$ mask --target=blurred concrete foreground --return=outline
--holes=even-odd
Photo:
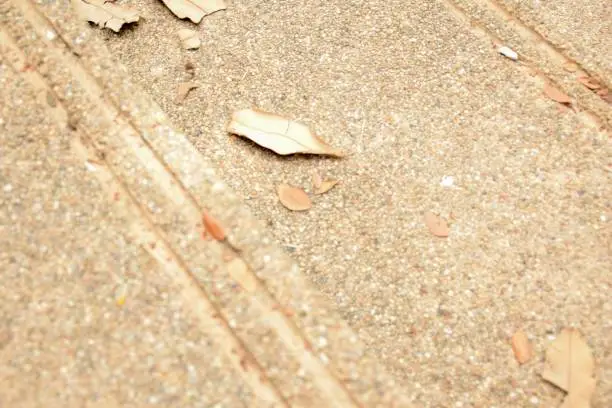
[[[597,388],[591,407],[612,407],[612,270],[611,97],[612,3],[604,0],[539,2],[512,0],[357,1],[227,0],[228,9],[206,17],[199,25],[177,19],[158,0],[116,1],[140,11],[142,20],[117,34],[81,23],[73,14],[70,0],[0,0],[0,407],[559,407],[565,394],[541,379],[545,350],[563,327],[577,327],[584,335],[596,359]],[[225,131],[230,112],[253,105],[306,123],[333,145],[351,153],[346,159],[279,157]],[[277,202],[276,185],[286,182],[312,192],[312,173],[342,180],[331,192],[313,198],[313,209],[292,214]],[[527,333],[534,357],[524,365],[518,365],[508,339],[519,329]],[[422,219],[429,211],[447,220],[451,228],[447,239],[432,235]],[[182,28],[196,29],[202,44],[199,50],[182,50],[176,32]],[[177,85],[191,81],[198,85],[180,105],[176,100]],[[220,241],[205,230],[203,215],[220,225],[225,235]],[[499,53],[502,44],[519,54],[517,62]]]

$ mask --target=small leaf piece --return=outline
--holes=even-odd
[[[178,85],[175,99],[175,103],[177,104],[181,104],[185,99],[190,91],[198,87],[198,85],[193,82],[183,82]]]
[[[200,40],[196,31],[188,29],[182,29],[177,32],[180,41],[183,48],[187,50],[198,49],[201,44]]]
[[[594,79],[590,77],[586,76],[582,76],[577,79],[581,83],[586,87],[592,90],[597,90],[601,88],[602,87],[600,83]]]
[[[295,211],[304,211],[309,209],[312,207],[312,203],[309,197],[302,189],[295,187],[290,186],[286,184],[280,184],[277,189],[277,193],[280,201],[284,206],[290,210]]]
[[[204,16],[211,14],[217,11],[227,9],[224,0],[161,0],[179,19],[189,18],[194,23],[199,23]]]
[[[570,104],[571,100],[569,96],[557,88],[548,83],[544,87],[544,93],[551,99],[559,103],[564,104]]]
[[[315,189],[314,194],[318,195],[323,194],[332,189],[335,185],[339,183],[339,180],[329,179],[331,180],[326,180],[321,182],[320,187]]]
[[[449,233],[450,233],[450,229],[447,222],[439,216],[434,214],[430,212],[427,212],[424,217],[424,221],[429,230],[434,236],[441,237],[448,237]]]
[[[541,375],[546,381],[550,382],[568,393],[562,405],[563,408],[589,408],[590,400],[595,388],[596,381],[593,376],[594,366],[594,361],[591,350],[578,330],[566,327],[556,340],[552,342],[546,352],[547,366]]]
[[[256,278],[249,272],[249,268],[243,259],[239,258],[233,258],[227,265],[227,269],[230,276],[244,288],[248,292],[255,292],[257,284]]]
[[[532,346],[528,339],[526,335],[523,331],[519,330],[512,337],[511,341],[512,347],[515,357],[519,364],[523,364],[527,362],[532,358],[533,354]]]
[[[215,240],[222,241],[225,239],[225,233],[223,229],[219,224],[217,220],[205,211],[204,210],[202,217],[203,224],[205,229]]]
[[[136,11],[111,3],[106,0],[72,0],[73,7],[78,15],[85,20],[96,24],[101,27],[110,29],[118,33],[123,25],[136,22],[140,19]]]
[[[274,114],[252,109],[246,109],[235,112],[229,125],[227,131],[249,139],[261,146],[269,149],[280,155],[287,155],[299,153],[326,155],[342,157],[343,153],[329,145],[317,136],[305,125]]]

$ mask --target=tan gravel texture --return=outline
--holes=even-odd
[[[599,384],[594,406],[605,407],[612,403],[612,379],[610,279],[610,143],[606,129],[610,106],[566,77],[562,65],[569,56],[543,55],[525,34],[513,33],[527,45],[528,60],[517,64],[497,54],[498,34],[513,29],[507,24],[498,32],[476,23],[483,17],[464,4],[445,2],[312,2],[286,1],[234,1],[225,12],[209,16],[197,27],[171,18],[161,5],[145,1],[133,2],[150,20],[119,36],[102,32],[114,54],[129,67],[134,79],[154,97],[260,218],[267,220],[276,239],[292,254],[319,289],[332,299],[353,328],[394,375],[411,385],[411,398],[425,406],[557,406],[563,394],[540,379],[544,349],[563,326],[576,326],[585,333],[598,361]],[[298,157],[282,158],[224,132],[232,110],[256,106],[309,124],[330,143],[353,154],[345,160]],[[335,190],[314,199],[314,208],[306,213],[290,213],[278,203],[274,186],[282,182],[312,190],[310,179],[314,171],[343,181]],[[537,358],[520,368],[512,355],[510,336],[522,328],[533,342]],[[203,46],[196,52],[182,52],[170,34],[179,27],[194,27],[199,31]],[[439,213],[452,224],[448,239],[431,237],[422,221],[425,211]],[[570,94],[575,102],[570,110],[543,96],[543,84],[550,81]],[[176,85],[188,79],[201,84],[179,108],[171,100]],[[183,68],[188,61],[196,67],[192,80]],[[582,41],[600,42],[585,31]]]
[[[365,350],[361,342],[318,291],[308,284],[293,261],[268,237],[263,224],[255,219],[181,133],[175,131],[163,112],[136,88],[93,31],[74,18],[69,1],[27,2],[2,0],[0,6],[1,159],[0,269],[3,273],[0,367],[0,406],[39,407],[185,406],[216,407],[408,406],[407,393]],[[203,213],[210,231],[211,216],[225,234],[204,232]],[[243,266],[239,275],[234,268],[237,262]]]
[[[575,326],[584,333],[597,361],[598,386],[593,407],[612,406],[611,236],[612,198],[608,104],[579,84],[562,66],[570,59],[601,79],[606,69],[586,61],[586,54],[542,51],[527,20],[520,28],[504,20],[489,1],[309,1],[285,0],[228,2],[228,10],[205,17],[199,26],[175,19],[158,1],[120,1],[140,10],[146,19],[119,34],[95,30],[125,67],[136,85],[149,93],[237,195],[231,195],[197,165],[203,163],[169,128],[142,136],[180,179],[200,206],[217,208],[216,214],[235,235],[226,251],[237,247],[278,302],[300,312],[291,319],[315,350],[333,389],[317,383],[317,371],[310,371],[301,382],[293,351],[274,341],[279,325],[272,323],[272,340],[263,340],[271,323],[255,315],[270,299],[258,303],[224,290],[231,286],[214,270],[223,252],[215,242],[196,243],[186,226],[194,222],[193,203],[178,211],[181,199],[167,201],[177,192],[164,183],[165,199],[157,229],[192,270],[203,269],[203,284],[218,302],[228,322],[237,318],[235,329],[272,384],[240,389],[277,391],[292,406],[333,406],[332,397],[342,406],[346,394],[364,406],[405,406],[399,395],[426,407],[556,407],[564,395],[540,378],[545,348],[564,326]],[[305,122],[334,146],[352,153],[346,159],[277,156],[224,131],[232,111],[255,106]],[[313,209],[292,214],[279,203],[274,190],[281,182],[311,190],[312,172],[342,180],[331,192],[313,198]],[[532,342],[536,358],[520,367],[514,358],[509,338],[521,328]],[[287,253],[298,262],[300,269],[356,332],[368,350],[365,355],[357,340],[291,266]],[[422,220],[426,212],[438,213],[450,223],[449,238],[433,237]],[[197,51],[182,51],[175,34],[180,27],[198,30],[203,45]],[[549,81],[568,93],[574,102],[569,108],[544,97],[543,86]],[[134,187],[150,169],[143,162],[123,171],[119,157],[113,164]],[[261,238],[256,224],[244,210],[234,210],[237,200],[244,200],[256,217],[266,222],[273,239]],[[136,119],[143,108],[131,104],[128,91],[113,96],[116,105]],[[499,41],[515,48],[524,59],[518,64],[497,54]],[[198,83],[179,107],[174,100],[179,82]],[[601,44],[600,36],[578,29],[577,44]],[[550,7],[547,26],[557,30],[563,16]],[[261,406],[236,390],[226,392],[246,405]],[[209,339],[217,351],[219,340],[200,324],[200,338]],[[236,368],[219,381],[231,381],[236,372],[246,384],[253,380]],[[373,355],[395,379],[388,377],[367,355]],[[603,0],[589,0],[585,7],[602,8]],[[161,187],[138,196],[143,203]],[[99,74],[111,72],[112,66],[100,65]],[[19,1],[1,0],[16,10]],[[17,278],[29,281],[28,267]],[[11,228],[29,228],[25,219]],[[128,399],[130,387],[116,393]],[[161,314],[169,313],[166,305],[157,305]],[[205,386],[192,385],[198,392],[207,393]],[[145,399],[157,394],[138,390]],[[345,389],[332,380],[349,381]],[[8,226],[11,212],[0,219]],[[272,242],[284,245],[284,255]],[[235,406],[231,399],[219,406]],[[189,303],[183,295],[176,304]],[[218,364],[232,365],[229,357]]]

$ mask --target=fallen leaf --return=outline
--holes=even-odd
[[[118,33],[123,25],[139,21],[139,16],[137,12],[133,10],[111,3],[105,0],[72,0],[73,7],[78,15],[85,20],[96,24],[101,27],[110,29]]]
[[[192,82],[183,82],[178,85],[175,99],[175,103],[180,104],[184,101],[190,91],[198,87],[198,85]]]
[[[252,109],[246,109],[235,112],[229,125],[227,131],[249,139],[261,146],[269,149],[280,155],[287,155],[299,153],[326,155],[342,157],[343,153],[329,145],[317,136],[305,125],[274,114]]]
[[[594,368],[594,361],[591,350],[578,330],[566,327],[556,340],[552,342],[546,352],[547,365],[541,376],[546,380],[565,391],[567,395],[561,407],[568,408],[586,408],[590,406],[590,400],[595,388],[596,381],[593,376]]]
[[[235,258],[227,263],[227,269],[230,276],[244,288],[248,292],[254,292],[257,286],[257,282],[255,276],[250,272],[248,267],[244,260],[240,258]]]
[[[315,172],[312,176],[312,183],[314,190],[318,190],[320,188],[323,181],[320,175],[321,174],[319,174]]]
[[[339,183],[339,180],[329,179],[331,180],[325,180],[321,183],[320,187],[315,189],[314,194],[318,195],[323,194],[332,189],[335,185]]]
[[[173,13],[180,19],[189,18],[194,23],[199,23],[204,16],[211,14],[217,11],[227,9],[224,0],[161,0],[170,10]]]
[[[512,347],[515,357],[519,364],[523,364],[527,362],[532,358],[533,354],[532,346],[528,339],[526,335],[523,331],[519,330],[512,337],[511,341]]]
[[[569,72],[576,72],[578,69],[578,67],[575,63],[571,62],[566,62],[563,66],[564,69]]]
[[[312,203],[309,197],[302,189],[295,187],[290,186],[286,184],[280,184],[277,189],[277,193],[280,201],[285,207],[293,211],[302,211],[310,209],[312,207]]]
[[[177,34],[181,42],[182,47],[187,50],[195,49],[199,48],[201,43],[197,32],[193,30],[187,29],[182,29],[177,32]]]
[[[601,88],[602,87],[600,83],[594,79],[590,77],[586,76],[582,76],[578,78],[578,81],[588,88],[592,90],[597,90]]]
[[[202,217],[203,222],[205,230],[215,239],[222,242],[225,238],[225,233],[223,229],[219,224],[217,220],[205,211],[204,210]]]
[[[551,99],[559,103],[566,104],[570,104],[571,100],[569,96],[557,88],[548,83],[544,87],[544,93]]]
[[[424,221],[430,232],[434,235],[438,237],[446,237],[450,234],[450,229],[447,222],[439,216],[429,212],[424,215]]]

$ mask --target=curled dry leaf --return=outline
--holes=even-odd
[[[326,180],[321,182],[320,186],[314,190],[314,194],[318,195],[323,194],[332,189],[335,185],[339,183],[339,180],[329,179],[331,180]]]
[[[300,153],[326,155],[342,157],[343,153],[339,150],[334,148],[318,137],[305,125],[274,114],[252,109],[246,109],[235,112],[228,127],[228,132],[247,138],[260,145],[271,150],[280,155],[287,155]]]
[[[591,350],[578,330],[566,327],[556,340],[552,342],[546,352],[547,365],[541,376],[546,380],[565,391],[567,395],[561,407],[566,408],[589,408],[591,397],[595,389],[596,381],[593,376],[594,368],[594,361]]]
[[[430,232],[434,235],[438,237],[448,237],[449,233],[450,233],[450,229],[447,222],[441,217],[430,212],[427,212],[424,217],[424,221]]]
[[[233,258],[227,265],[227,269],[229,274],[234,280],[240,284],[240,286],[248,292],[255,292],[257,285],[257,281],[254,275],[250,272],[248,267],[244,260],[240,258]]]
[[[569,96],[557,88],[552,85],[548,83],[544,86],[544,92],[546,96],[555,101],[562,104],[570,104],[571,100]]]
[[[191,90],[198,87],[198,85],[193,82],[183,82],[185,83],[180,83],[177,88],[177,91],[175,99],[175,103],[179,104],[183,102]]]
[[[284,206],[290,210],[295,211],[302,211],[310,209],[312,207],[312,203],[309,197],[302,189],[295,187],[290,186],[286,184],[280,184],[277,189],[277,193],[280,201]]]
[[[179,19],[189,18],[194,23],[199,23],[204,16],[211,14],[217,11],[227,9],[224,0],[161,0]]]
[[[531,344],[528,339],[526,335],[523,331],[519,330],[512,337],[511,341],[512,347],[515,357],[519,364],[523,364],[527,362],[532,358],[533,354],[533,350]]]
[[[193,30],[187,29],[182,29],[177,32],[177,34],[181,42],[181,46],[186,50],[197,49],[199,48],[201,43],[197,32]]]
[[[215,240],[222,241],[225,239],[225,233],[223,229],[217,220],[205,211],[204,211],[202,216],[202,220],[204,225],[205,231],[212,236]]]
[[[101,27],[110,29],[118,33],[123,25],[139,21],[139,16],[137,12],[133,10],[111,3],[106,0],[72,0],[73,7],[78,15],[85,20],[96,24]]]
[[[602,87],[600,83],[594,79],[590,77],[586,76],[582,76],[577,79],[581,83],[586,87],[592,90],[597,90],[601,88]]]

